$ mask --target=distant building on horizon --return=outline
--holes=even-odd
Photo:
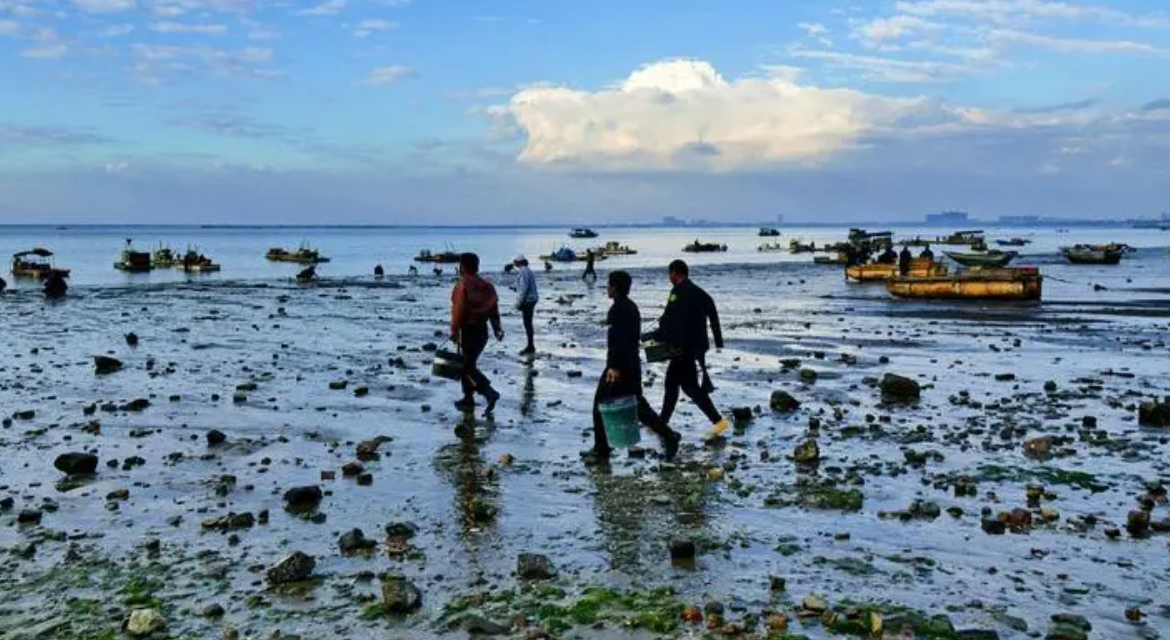
[[[1044,221],[1038,216],[1002,216],[998,219],[998,223],[1003,226],[1032,226],[1040,224]]]
[[[686,222],[683,220],[674,216],[665,216],[662,221],[663,226],[673,227],[682,226],[686,226]]]
[[[962,211],[946,211],[938,214],[929,214],[925,216],[925,221],[927,225],[934,226],[963,226],[969,224],[970,220],[969,213]]]

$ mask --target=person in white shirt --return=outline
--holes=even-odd
[[[535,353],[533,320],[535,308],[539,299],[536,280],[534,274],[530,268],[528,260],[522,255],[517,255],[513,261],[513,265],[518,269],[516,277],[517,302],[516,306],[522,313],[524,326],[527,337],[527,347],[519,353],[522,355],[530,355]]]

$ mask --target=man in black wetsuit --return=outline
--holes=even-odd
[[[583,274],[582,279],[589,282],[593,282],[596,280],[595,265],[595,255],[592,249],[587,250],[586,259],[586,266]]]
[[[680,390],[692,399],[713,425],[712,432],[717,435],[727,430],[731,425],[717,410],[709,396],[713,388],[706,373],[705,356],[710,347],[707,332],[708,319],[716,348],[721,350],[723,342],[716,305],[708,294],[689,279],[689,267],[683,260],[674,260],[669,267],[669,276],[673,285],[664,314],[660,320],[659,328],[646,336],[658,342],[663,342],[677,349],[680,355],[670,360],[666,374],[663,404],[661,415],[663,422],[668,424],[679,398]],[[702,385],[696,365],[703,370]]]
[[[918,257],[924,258],[928,258],[933,260],[934,254],[929,245],[928,243]]]
[[[899,254],[899,258],[898,262],[900,275],[904,277],[909,275],[912,257],[911,253],[908,246],[904,246],[902,250]]]
[[[658,435],[662,443],[665,459],[672,459],[677,452],[681,436],[676,432],[672,431],[650,406],[642,394],[640,341],[641,319],[638,307],[629,297],[632,281],[630,275],[623,271],[609,272],[607,292],[613,302],[607,316],[607,348],[606,369],[598,384],[593,407],[593,425],[594,447],[581,455],[587,464],[598,464],[608,459],[611,452],[599,407],[600,403],[608,399],[630,396],[636,396],[639,422]]]

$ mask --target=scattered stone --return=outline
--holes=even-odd
[[[329,383],[329,389],[334,390],[343,390],[348,386],[348,381],[343,380],[341,381],[334,381]]]
[[[356,456],[360,461],[367,462],[381,458],[377,451],[382,443],[380,440],[361,441],[357,446],[356,451]]]
[[[393,576],[386,579],[382,584],[383,604],[387,613],[398,614],[405,614],[410,613],[420,608],[422,603],[422,593],[413,583],[402,577]]]
[[[267,570],[266,577],[269,583],[273,585],[280,585],[303,581],[310,578],[315,567],[316,563],[315,559],[300,551],[296,551],[281,560]]]
[[[747,422],[752,420],[754,416],[752,410],[747,407],[734,407],[731,412],[734,422]]]
[[[255,525],[255,518],[250,512],[238,513],[233,512],[226,515],[215,518],[204,520],[201,524],[202,528],[210,530],[221,531],[225,531],[250,528]]]
[[[226,614],[225,609],[217,603],[215,603],[205,607],[201,613],[202,617],[213,619],[220,618]]]
[[[121,361],[111,357],[103,356],[94,356],[95,364],[95,374],[102,375],[113,373],[122,369],[124,364]]]
[[[780,413],[789,413],[795,411],[800,408],[801,403],[790,394],[784,391],[774,391],[771,396],[770,401],[770,406],[772,411]]]
[[[689,540],[671,540],[669,544],[670,557],[672,561],[684,561],[693,560],[696,555],[696,546],[694,542]]]
[[[129,346],[134,347],[138,346],[139,342],[139,337],[133,332],[131,332],[127,334],[126,333],[125,338],[126,344]]]
[[[414,537],[418,531],[417,525],[407,522],[398,522],[389,524],[385,528],[385,532],[388,537],[395,538],[409,539]]]
[[[98,460],[97,456],[87,453],[67,453],[59,455],[55,460],[54,463],[55,468],[64,473],[71,475],[89,475],[95,473],[98,465]]]
[[[1164,428],[1170,426],[1170,404],[1155,401],[1153,402],[1145,402],[1139,406],[1139,423],[1144,426]]]
[[[818,376],[816,370],[808,368],[803,368],[800,372],[800,376],[803,382],[808,383],[816,383]]]
[[[208,445],[213,447],[221,445],[225,443],[227,439],[226,435],[222,432],[216,429],[213,429],[206,434],[206,441]]]
[[[910,403],[918,401],[921,396],[921,388],[918,382],[912,379],[887,372],[880,382],[881,395],[883,403]]]
[[[497,623],[478,615],[469,615],[463,619],[462,624],[463,629],[472,635],[485,635],[494,636],[511,634],[512,627]]]
[[[816,440],[811,438],[796,446],[793,453],[794,460],[800,464],[816,464],[820,459],[820,453],[818,444]]]
[[[339,547],[342,554],[347,554],[370,550],[377,546],[376,540],[365,538],[364,533],[359,529],[356,528],[340,536],[339,542]]]
[[[1133,538],[1143,538],[1148,536],[1150,531],[1150,512],[1145,510],[1133,510],[1128,513],[1126,526],[1126,530]]]
[[[354,477],[359,475],[364,472],[364,466],[357,462],[350,462],[342,467],[342,473],[343,477]]]
[[[998,519],[985,518],[981,520],[981,527],[984,532],[990,535],[1002,535],[1006,533],[1007,523]]]
[[[126,623],[125,629],[128,635],[135,637],[144,637],[165,629],[167,622],[165,617],[158,611],[154,609],[138,609],[132,611]]]
[[[770,576],[770,590],[774,592],[782,592],[786,590],[786,579],[779,576]]]
[[[829,609],[829,602],[824,598],[817,595],[809,595],[802,598],[801,608],[811,613],[817,614],[821,614],[825,612]]]
[[[323,497],[322,489],[319,486],[314,485],[310,486],[295,487],[285,492],[284,497],[287,507],[294,509],[304,509],[313,508],[319,505]]]
[[[517,567],[517,573],[522,579],[531,580],[545,580],[555,577],[556,571],[548,557],[540,554],[522,553],[518,556]]]

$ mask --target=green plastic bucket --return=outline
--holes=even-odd
[[[627,448],[636,445],[640,442],[641,433],[637,413],[637,396],[626,396],[599,403],[599,408],[607,439],[611,447],[618,448]]]

